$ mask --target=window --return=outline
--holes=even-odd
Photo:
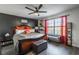
[[[54,20],[49,20],[47,21],[48,27],[47,25],[48,29],[48,34],[50,35],[54,35]]]
[[[60,18],[58,18],[54,20],[55,23],[54,27],[55,31],[54,35],[61,35],[61,31],[62,19]]]
[[[55,31],[54,35],[61,35],[61,27],[55,27],[55,29],[54,27]]]
[[[47,25],[48,30],[48,33],[46,34],[51,35],[61,35],[61,27],[65,28],[63,27],[66,27],[64,25],[62,26],[62,18],[58,18],[56,19],[52,19],[47,21],[48,27]],[[65,22],[66,21],[63,22],[64,24]]]

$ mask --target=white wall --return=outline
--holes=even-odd
[[[72,45],[76,47],[79,47],[79,7],[74,9],[68,10],[66,11],[61,13],[54,16],[53,15],[52,17],[56,18],[55,17],[63,15],[69,14],[68,18],[68,22],[72,22],[73,23],[72,26],[73,24],[72,35]],[[51,16],[50,16],[50,17],[51,17]]]

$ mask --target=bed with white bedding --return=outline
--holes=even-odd
[[[46,35],[42,33],[31,32],[33,33],[23,34],[24,33],[16,34],[13,36],[14,46],[17,52],[18,52],[19,49],[18,46],[20,39],[21,41],[24,40],[37,40],[37,39],[42,37]]]

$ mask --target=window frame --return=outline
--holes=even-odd
[[[56,22],[58,18],[55,19],[52,19],[51,20],[51,26],[48,25],[47,28],[52,28],[50,29],[54,28],[54,30],[52,30],[51,29],[51,33],[53,31],[53,35],[56,36],[57,36],[61,35],[61,32],[63,31],[61,31],[63,27],[64,28],[66,26],[62,25],[63,23],[62,17],[61,19],[60,17],[61,21],[60,20],[61,24],[61,25],[56,26]],[[58,28],[59,26],[60,28],[60,32],[61,30],[60,34],[55,35],[57,34],[56,33],[55,29]],[[47,32],[48,35],[52,35],[52,34],[48,34]],[[47,22],[50,21],[49,19]],[[53,27],[52,24],[53,23]],[[49,31],[49,30],[48,29],[48,31]],[[52,21],[53,20],[53,22]],[[62,28],[61,28],[61,27],[62,27]]]

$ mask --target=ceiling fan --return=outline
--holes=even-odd
[[[34,9],[28,7],[24,7],[27,9],[33,12],[29,13],[29,15],[33,14],[37,14],[39,17],[39,13],[47,13],[47,11],[40,11],[40,9],[44,6],[41,4],[37,7],[33,7]]]

